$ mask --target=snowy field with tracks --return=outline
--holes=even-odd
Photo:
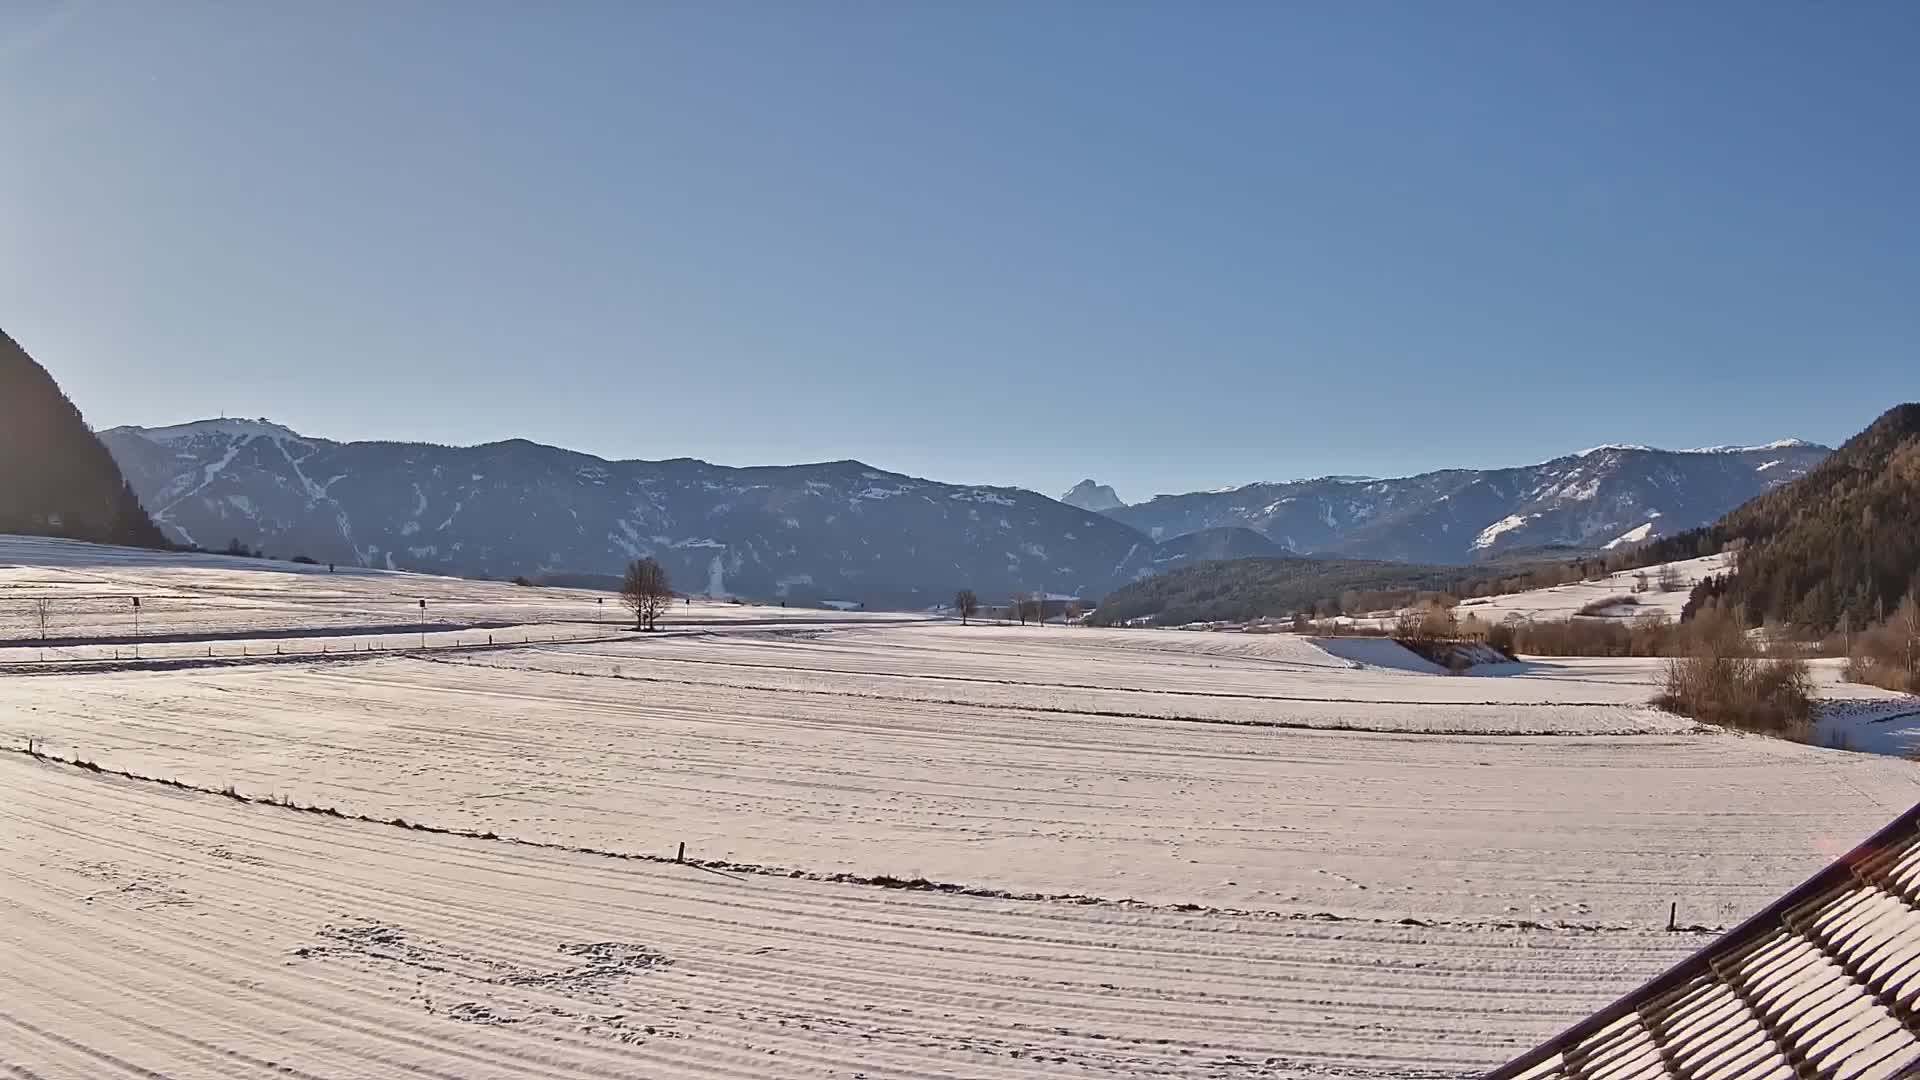
[[[973,626],[908,618],[697,603],[643,638],[592,593],[110,550],[8,539],[0,550],[0,591],[15,604],[49,583],[175,596],[180,622],[219,644],[368,639],[422,597],[452,621],[528,628],[532,643],[489,648],[455,627],[423,649],[218,657],[98,655],[132,633],[103,615],[44,661],[19,645],[0,679],[0,968],[15,982],[0,1000],[0,1068],[21,1076],[588,1077],[1467,1077],[1525,1048],[1691,952],[1920,799],[1920,764],[1715,732],[1648,708],[1656,661],[1534,661],[1498,677],[1446,677],[1353,663],[1294,636]]]

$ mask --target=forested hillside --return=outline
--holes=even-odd
[[[1744,612],[1749,624],[1774,619],[1822,633],[1846,624],[1856,629],[1881,618],[1914,589],[1920,570],[1920,404],[1907,403],[1890,410],[1804,477],[1751,500],[1701,532],[1657,542],[1642,552],[1648,562],[1689,556],[1703,548],[1740,547],[1735,574],[1701,588],[1695,606],[1709,602]]]
[[[1617,551],[1533,566],[1512,565],[1503,572],[1361,560],[1243,559],[1185,567],[1116,591],[1099,608],[1099,621],[1114,623],[1148,616],[1160,623],[1242,619],[1308,609],[1344,591],[1447,590],[1458,596],[1478,596],[1580,580],[1611,571],[1688,559],[1736,548],[1735,572],[1705,581],[1695,591],[1687,615],[1709,604],[1740,613],[1750,626],[1769,621],[1789,623],[1818,636],[1844,626],[1859,629],[1882,620],[1920,587],[1920,403],[1896,406],[1800,478],[1753,497],[1712,524]]]
[[[1090,621],[1098,625],[1116,625],[1144,618],[1158,625],[1174,625],[1197,621],[1239,621],[1314,609],[1315,602],[1353,590],[1384,592],[1444,588],[1484,570],[1466,567],[1426,565],[1374,560],[1351,560],[1286,556],[1243,558],[1204,562],[1175,569],[1114,591],[1102,601]]]
[[[0,532],[56,536],[134,546],[165,546],[165,540],[123,478],[116,463],[51,376],[9,336],[0,331]]]

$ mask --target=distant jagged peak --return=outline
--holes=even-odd
[[[1081,481],[1060,497],[1059,502],[1085,510],[1098,513],[1119,508],[1126,505],[1111,486],[1100,484],[1090,477]]]

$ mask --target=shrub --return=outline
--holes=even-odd
[[[1655,701],[1661,707],[1705,722],[1804,742],[1811,732],[1813,687],[1807,662],[1797,658],[1768,659],[1743,656],[1690,655],[1668,661],[1664,692]]]
[[[1433,642],[1451,640],[1456,636],[1458,629],[1455,618],[1449,606],[1437,602],[1425,606],[1412,608],[1401,614],[1396,623],[1394,637],[1404,642]]]
[[[291,563],[306,565],[317,565],[317,560],[304,554],[297,554],[290,559]]]
[[[1843,677],[1849,681],[1877,686],[1899,692],[1920,693],[1920,601],[1910,595],[1887,621],[1855,636]]]
[[[1883,658],[1857,651],[1848,660],[1843,670],[1843,678],[1850,682],[1875,686],[1901,693],[1920,693],[1920,677],[1904,669],[1897,663],[1889,663]]]
[[[517,586],[526,587],[532,586],[532,581],[523,575],[517,575],[511,578],[511,583]]]
[[[1560,620],[1519,623],[1512,626],[1514,648],[1520,653],[1542,656],[1587,656],[1616,657],[1629,655],[1630,635],[1626,625],[1610,622]]]
[[[1637,657],[1671,656],[1681,631],[1662,612],[1636,617],[1629,625],[1629,655]]]
[[[1735,618],[1711,609],[1685,628],[1680,640],[1685,651],[1667,663],[1664,692],[1654,702],[1661,707],[1705,722],[1805,742],[1811,734],[1814,690],[1810,668],[1802,658],[1757,658]]]
[[[1678,650],[1681,631],[1662,614],[1654,613],[1640,616],[1629,621],[1578,619],[1505,623],[1488,629],[1485,634],[1488,644],[1509,653],[1541,656],[1636,657],[1667,656]]]
[[[1661,592],[1678,592],[1686,588],[1685,582],[1675,565],[1666,562],[1659,567],[1656,577],[1656,582]]]
[[[1514,625],[1504,623],[1488,627],[1483,634],[1488,645],[1511,657],[1517,655],[1517,636]],[[1470,626],[1479,620],[1469,620]]]
[[[1331,620],[1311,623],[1311,631],[1319,635],[1333,637],[1391,637],[1391,631],[1380,627],[1337,622]]]
[[[1622,594],[1596,600],[1582,606],[1578,611],[1579,615],[1594,616],[1602,615],[1609,609],[1622,606],[1636,606],[1639,602],[1636,596],[1629,594]]]

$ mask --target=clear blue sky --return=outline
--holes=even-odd
[[[1091,474],[1131,497],[1262,479],[1525,463],[1607,440],[1686,445],[1798,436],[1837,441],[1920,388],[1920,4],[1897,2],[1471,3],[712,3],[9,0],[0,14],[0,323],[52,369],[96,426],[261,414],[316,435],[472,442],[519,436],[618,457],[695,456],[735,465],[852,457],[923,476],[1058,490]]]

